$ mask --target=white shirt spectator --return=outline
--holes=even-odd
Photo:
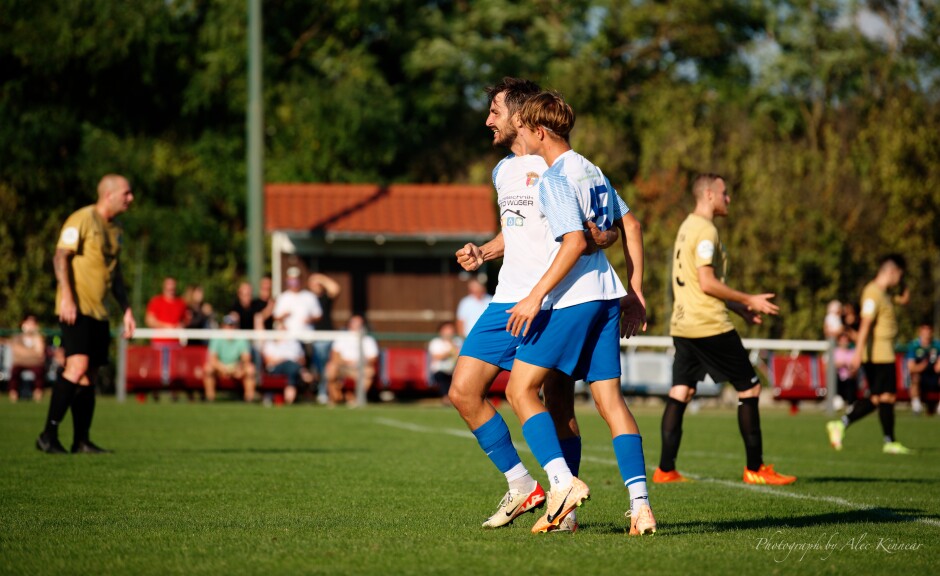
[[[332,350],[336,352],[345,362],[349,363],[358,362],[360,357],[359,352],[359,344],[358,339],[352,338],[342,338],[333,342]],[[362,343],[362,347],[367,360],[372,360],[378,358],[379,354],[379,349],[376,341],[372,336],[364,335]]]
[[[275,318],[280,318],[287,313],[281,322],[284,329],[290,331],[312,330],[314,321],[322,316],[322,309],[315,295],[311,292],[306,290],[294,291],[289,290],[282,293],[277,297],[273,314]]]
[[[267,340],[261,350],[267,364],[275,364],[290,360],[303,362],[304,354],[303,348],[297,340],[289,339]]]
[[[478,298],[472,295],[465,296],[459,302],[456,314],[458,322],[464,333],[460,335],[465,338],[470,332],[477,321],[492,300],[492,296],[485,294],[482,298]]]

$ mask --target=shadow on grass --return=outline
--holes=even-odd
[[[869,509],[827,513],[805,516],[793,516],[741,519],[737,520],[673,522],[664,525],[660,525],[655,537],[681,536],[695,534],[734,532],[745,530],[763,530],[777,528],[819,528],[827,525],[876,524],[894,524],[926,520],[939,520],[938,516],[925,514],[917,510],[896,508],[873,508]],[[581,528],[594,532],[615,534],[624,532],[624,524],[582,524]]]
[[[807,483],[878,483],[882,482],[896,484],[935,484],[940,482],[940,479],[914,478],[872,478],[843,476],[826,476],[814,477],[801,475],[799,480],[801,485]]]
[[[329,449],[321,448],[263,448],[242,447],[238,448],[185,448],[174,450],[171,452],[210,454],[325,454],[336,453],[340,454],[361,453],[372,452],[369,450],[361,449],[339,448],[333,448]]]

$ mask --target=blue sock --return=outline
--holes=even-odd
[[[571,472],[574,476],[578,476],[581,460],[581,456],[582,444],[580,436],[574,436],[559,441],[564,458]]]
[[[500,414],[496,413],[492,418],[473,432],[481,448],[496,466],[504,474],[522,461],[512,443],[508,427]]]
[[[642,447],[642,437],[638,434],[623,434],[613,438],[613,448],[624,484],[627,487],[636,482],[646,482],[646,475],[645,462]]]
[[[558,439],[554,424],[548,412],[541,412],[529,418],[522,426],[522,431],[528,445],[543,468],[551,461],[557,458],[564,458]]]

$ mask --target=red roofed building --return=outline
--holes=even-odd
[[[482,244],[499,232],[495,196],[491,186],[415,184],[385,186],[344,184],[268,184],[265,189],[265,228],[272,238],[272,276],[278,293],[284,273],[289,266],[299,266],[304,273],[321,272],[338,281],[344,289],[335,305],[333,319],[338,329],[352,313],[364,313],[373,329],[380,332],[434,332],[441,321],[453,319],[457,303],[467,292],[453,253],[468,242]]]

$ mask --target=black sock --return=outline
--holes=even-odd
[[[747,464],[747,470],[758,471],[763,463],[762,456],[762,438],[758,405],[758,397],[739,399],[738,408],[738,417],[739,429],[745,445]]]
[[[878,406],[879,417],[886,442],[894,442],[895,440],[894,434],[895,422],[895,418],[894,403],[887,403],[882,401]]]
[[[662,442],[661,457],[659,467],[662,471],[667,472],[675,470],[675,463],[682,435],[682,420],[687,404],[670,397],[667,401],[661,425],[661,436]]]
[[[44,433],[49,436],[57,437],[59,425],[64,418],[68,410],[77,391],[78,386],[60,374],[54,384],[47,419],[45,424]]]
[[[856,400],[848,410],[843,418],[843,423],[847,426],[866,416],[874,411],[875,407],[869,398],[863,398],[865,399]]]
[[[95,390],[93,386],[79,386],[79,390],[76,392],[72,402],[72,409],[74,432],[74,436],[73,443],[85,442],[89,442],[89,433],[94,411],[96,398]]]

